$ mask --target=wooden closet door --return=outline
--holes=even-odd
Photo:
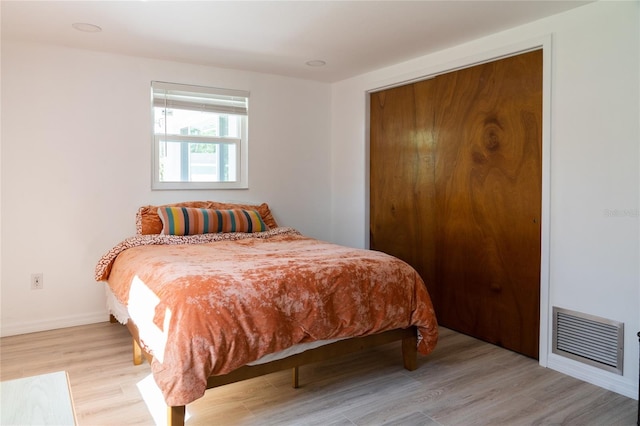
[[[541,175],[542,51],[535,51],[438,76],[434,79],[374,94],[371,98],[371,202],[371,248],[394,254],[413,265],[427,282],[440,324],[447,327],[532,357],[538,358],[539,322]]]
[[[434,87],[432,79],[418,83],[399,87],[372,94],[370,100],[370,248],[391,254],[407,262],[414,267],[424,280],[432,297],[437,291],[435,284],[435,241],[433,237],[436,231],[435,216],[435,161],[433,132],[434,104],[422,100],[432,98]]]
[[[435,126],[437,130],[436,174],[438,228],[436,234],[436,274],[438,282],[439,319],[443,325],[538,359],[539,325],[540,253],[542,102],[542,51],[535,51],[439,76],[438,109]]]

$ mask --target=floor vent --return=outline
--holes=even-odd
[[[619,322],[556,307],[553,307],[553,345],[552,352],[602,369],[622,375],[623,371],[623,355],[624,349],[623,338],[624,324]]]

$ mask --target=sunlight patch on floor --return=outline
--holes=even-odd
[[[151,374],[150,374],[136,384],[139,391],[154,421],[155,425],[159,426],[163,426],[167,425],[167,410],[168,408],[165,402],[162,394]],[[190,415],[187,408],[185,416],[185,423],[189,419]]]

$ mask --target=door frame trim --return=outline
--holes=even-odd
[[[542,112],[542,154],[541,233],[540,286],[539,361],[540,366],[547,367],[549,351],[551,347],[550,294],[550,246],[551,224],[550,204],[551,196],[551,124],[552,34],[542,36],[507,45],[497,48],[461,57],[455,60],[438,64],[409,73],[398,75],[373,83],[365,92],[366,103],[365,108],[365,165],[365,246],[369,248],[370,210],[369,168],[370,130],[370,94],[375,92],[432,78],[438,75],[513,56],[535,50],[542,50],[543,57]]]

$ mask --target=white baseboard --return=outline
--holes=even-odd
[[[548,357],[547,367],[554,370],[578,379],[634,399],[638,400],[638,377],[628,378],[612,373],[551,353]]]
[[[67,316],[44,320],[31,321],[27,322],[23,321],[13,324],[7,324],[6,321],[0,326],[0,337],[31,333],[50,330],[108,321],[109,315],[105,307],[104,311]]]

